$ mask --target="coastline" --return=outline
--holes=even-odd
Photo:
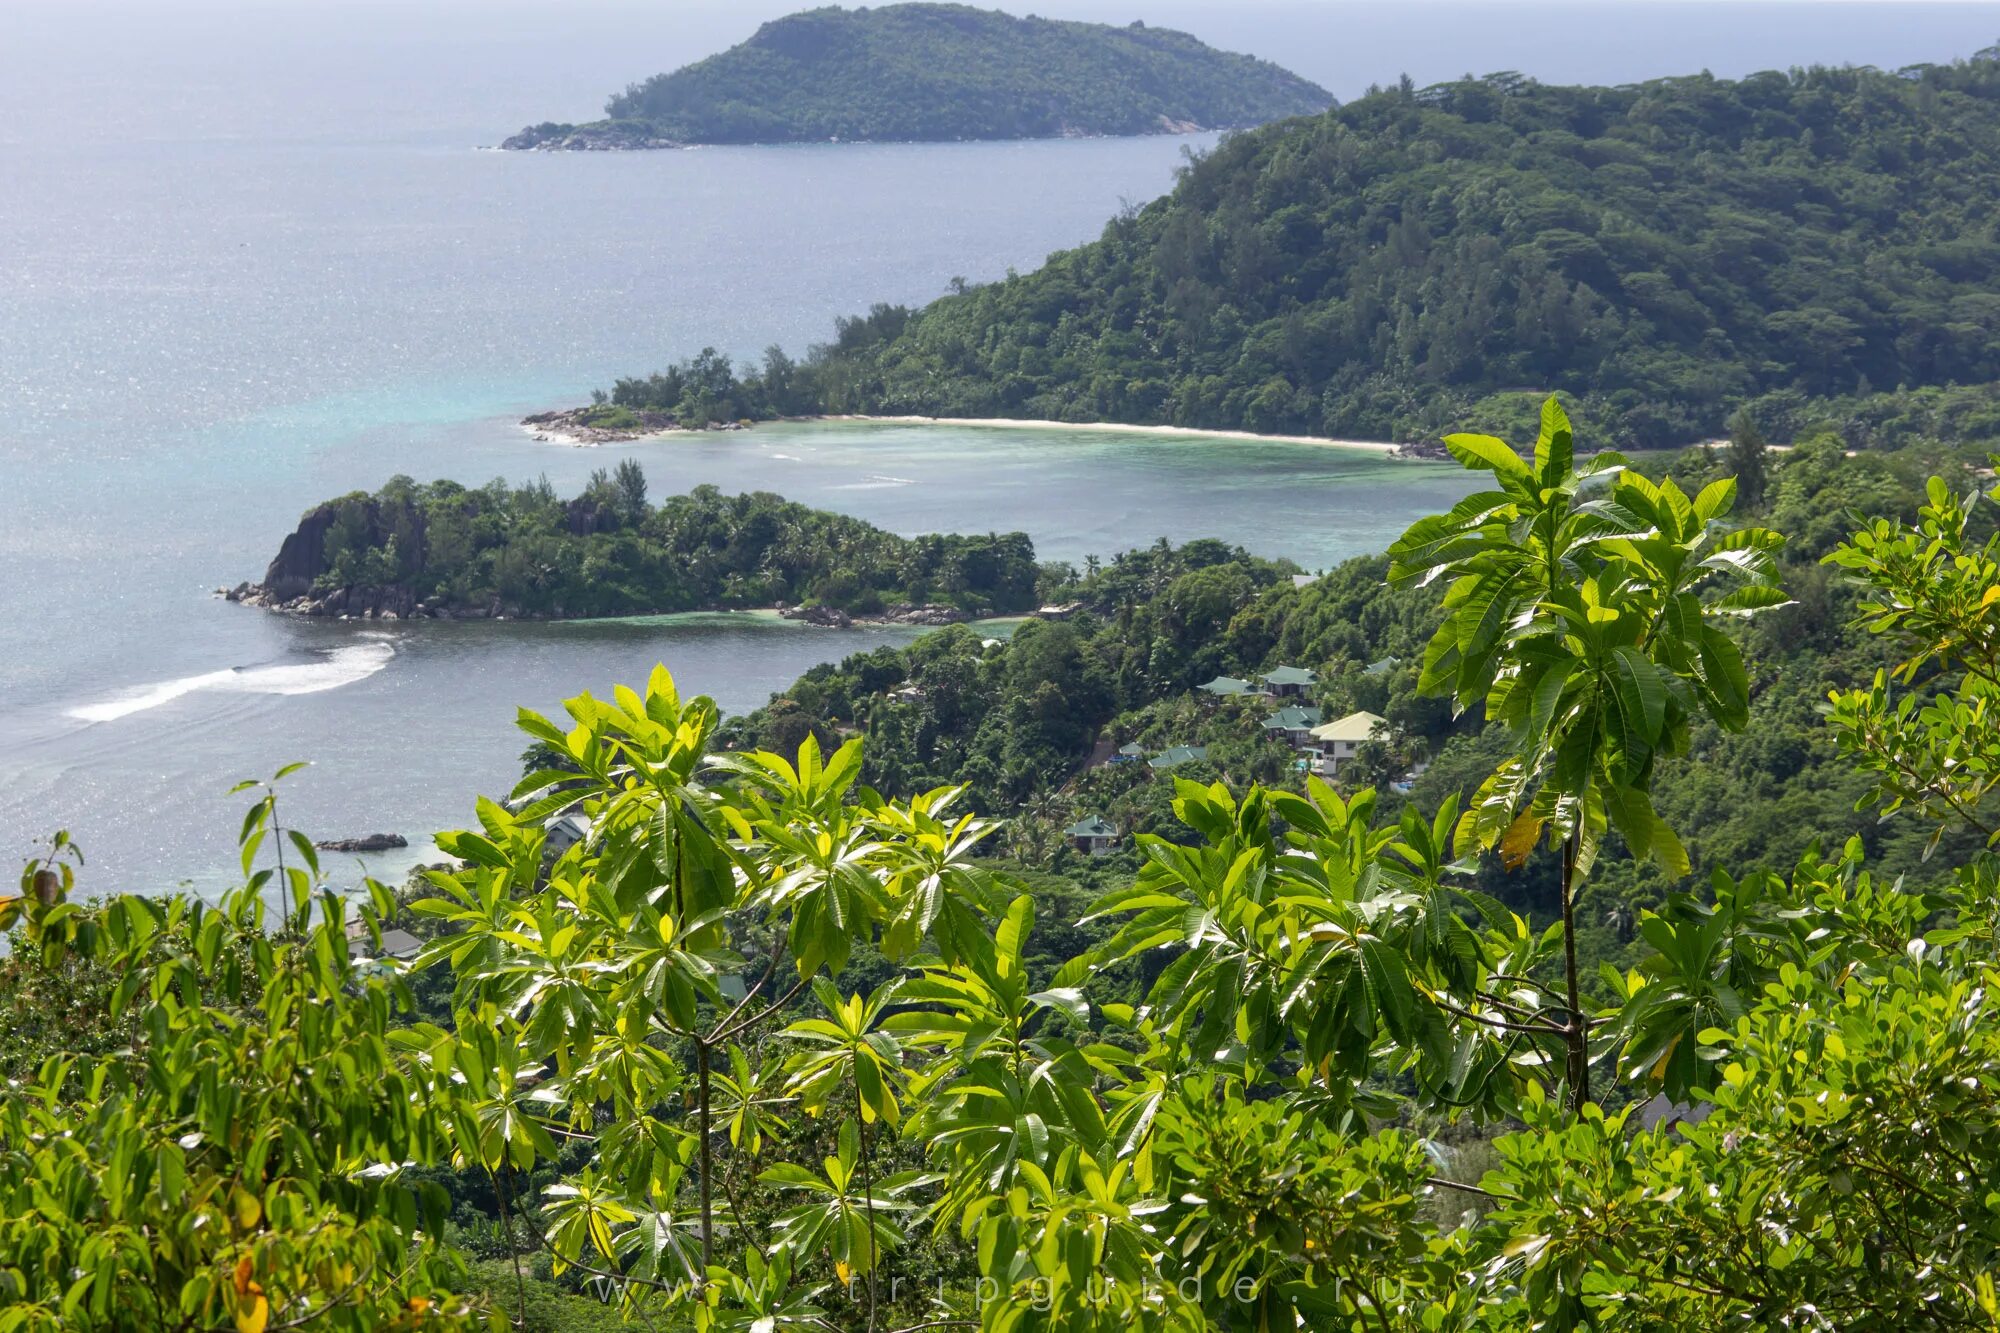
[[[982,429],[1113,433],[1166,438],[1177,437],[1243,443],[1293,444],[1371,453],[1381,457],[1417,461],[1434,461],[1413,446],[1394,442],[1353,440],[1302,435],[1269,434],[1247,431],[1109,422],[1077,422],[1040,419],[946,417],[911,415],[826,414],[773,418],[780,423],[839,423],[952,426]],[[519,426],[537,442],[573,448],[587,448],[655,442],[669,437],[705,434],[717,429],[745,429],[741,427],[693,429],[673,427],[617,435],[613,438],[589,438],[523,420]]]
[[[1028,429],[1069,432],[1106,432],[1163,437],[1184,437],[1250,443],[1282,443],[1365,451],[1385,456],[1410,457],[1407,446],[1393,442],[1352,440],[1301,435],[1270,434],[1247,431],[1109,422],[1077,422],[1037,419],[944,417],[907,415],[830,414],[785,420],[960,426],[987,429]]]
[[[410,605],[406,596],[400,609],[369,604],[350,610],[343,595],[350,590],[335,590],[340,606],[307,596],[274,600],[263,586],[244,583],[232,588],[217,587],[212,595],[228,602],[273,614],[319,620],[368,624],[383,623],[468,622],[540,624],[638,622],[700,617],[745,618],[768,624],[795,624],[809,628],[892,627],[934,629],[956,624],[978,625],[989,622],[1031,619],[1033,612],[1003,612],[975,615],[945,604],[900,605],[877,612],[854,612],[820,605],[781,607],[709,606],[670,611],[636,611],[605,615],[527,613],[498,607],[445,607],[426,604]]]

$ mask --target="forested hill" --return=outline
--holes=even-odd
[[[473,490],[445,480],[422,485],[398,476],[376,493],[354,492],[309,509],[269,566],[261,583],[239,585],[229,599],[308,615],[400,619],[415,617],[585,618],[804,604],[814,618],[838,622],[850,613],[929,622],[1034,608],[1039,570],[1025,533],[902,537],[851,517],[821,511],[762,492],[728,497],[711,485],[650,505],[643,471],[629,458],[614,473],[598,469],[578,497],[560,500],[545,481],[511,488],[499,480]]]
[[[1328,113],[1233,136],[1187,170],[1174,191],[1034,272],[948,296],[915,313],[886,307],[853,321],[807,365],[812,393],[825,410],[1100,420],[1398,439],[1434,438],[1443,429],[1532,431],[1535,391],[1565,391],[1583,430],[1625,445],[1669,445],[1714,436],[1745,401],[1769,421],[1840,399],[1816,424],[1846,430],[1856,421],[1938,414],[1921,386],[1988,385],[2000,377],[2000,63],[1990,51],[1968,62],[1889,73],[1852,69],[1759,74],[1734,83],[1701,75],[1617,88],[1546,86],[1512,76],[1378,92]],[[790,366],[793,409],[805,404]]]
[[[1322,110],[1333,100],[1323,89],[1268,62],[1211,48],[1188,34],[1134,23],[1128,27],[1027,18],[952,4],[906,4],[867,8],[822,7],[766,23],[748,41],[710,58],[632,86],[607,102],[608,121],[585,127],[550,124],[529,128],[504,146],[653,146],[659,138],[694,143],[759,143],[840,140],[949,140],[1145,134],[1247,126]]]

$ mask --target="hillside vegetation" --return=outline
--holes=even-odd
[[[982,754],[913,746],[887,712],[831,751],[807,728],[773,751],[749,748],[667,672],[519,718],[533,768],[405,888],[346,893],[290,817],[286,773],[242,784],[241,885],[222,895],[105,893],[66,834],[37,847],[0,912],[0,1327],[138,1333],[201,1329],[837,1330],[841,1332],[1365,1329],[1391,1333],[1992,1329],[2000,1242],[2000,1028],[1991,1011],[2000,920],[2000,741],[1987,719],[2000,691],[2000,555],[1992,499],[1955,458],[1918,486],[1917,454],[1849,457],[1835,438],[1771,461],[1747,490],[1697,450],[1643,475],[1579,454],[1553,401],[1527,461],[1494,437],[1454,435],[1453,455],[1494,485],[1308,589],[1215,543],[1152,549],[1075,580],[1123,633],[1069,618],[995,646],[950,629],[913,662],[928,727],[977,739],[997,711],[1021,760],[1131,689],[1167,706],[1208,662],[1314,661],[1329,705],[1372,688],[1399,729],[1445,739],[1423,782],[1378,789],[1361,754],[1326,783],[1194,767],[1146,778],[1163,822],[1112,855],[1035,870],[991,854],[1020,836],[970,799],[996,790]],[[893,663],[862,658],[815,683],[875,694]],[[1745,844],[1712,837],[1728,806],[1760,811],[1770,830]],[[1360,667],[1384,643],[1423,659],[1415,679]]]
[[[831,745],[849,728],[868,737],[862,780],[884,791],[963,783],[980,809],[1014,815],[1008,835],[1014,855],[1073,874],[1083,862],[1060,847],[1059,829],[1082,817],[1101,814],[1122,831],[1192,839],[1173,813],[1174,777],[1306,789],[1293,749],[1259,725],[1281,701],[1210,698],[1195,687],[1219,675],[1254,680],[1279,665],[1305,666],[1318,678],[1305,700],[1329,719],[1367,709],[1389,725],[1336,785],[1379,787],[1384,803],[1436,810],[1449,799],[1468,800],[1507,742],[1478,706],[1461,713],[1419,689],[1425,644],[1440,623],[1443,586],[1390,586],[1386,556],[1357,557],[1298,587],[1284,566],[1210,540],[1125,551],[1065,583],[1045,570],[1043,596],[1081,602],[1084,610],[1066,622],[1029,621],[1002,649],[963,627],[814,668],[762,710],[726,725],[738,748],[794,749],[808,733]],[[1687,754],[1660,758],[1659,810],[1682,835],[1698,877],[1718,868],[1789,868],[1811,845],[1836,846],[1856,828],[1854,809],[1869,784],[1839,753],[1819,713],[1829,691],[1867,679],[1881,655],[1877,638],[1856,626],[1857,594],[1820,564],[1861,514],[1907,520],[1924,503],[1924,478],[1940,471],[1957,487],[1974,483],[1963,462],[1930,450],[1848,456],[1841,438],[1824,434],[1766,462],[1770,474],[1742,514],[1787,533],[1782,580],[1796,603],[1763,613],[1734,632],[1752,689],[1746,728],[1696,727]],[[1644,944],[1632,934],[1640,911],[1660,904],[1672,879],[1637,861],[1615,858],[1598,873],[1595,903],[1582,933],[1587,956],[1632,964]],[[1924,877],[1929,830],[1913,820],[1867,821],[1859,831],[1870,857],[1890,872]],[[1554,901],[1554,858],[1538,858],[1514,874],[1489,863],[1481,887],[1522,913],[1546,921]],[[1647,463],[1694,494],[1735,467],[1725,451],[1692,450]],[[1142,763],[1109,763],[1100,739],[1157,753],[1175,745],[1203,746],[1206,758],[1163,775]],[[1096,870],[1129,875],[1132,866],[1116,856]],[[1419,763],[1423,772],[1400,791],[1390,785]],[[1976,841],[1948,849],[1970,855]]]
[[[1025,17],[953,4],[903,4],[849,10],[829,5],[765,23],[750,39],[717,55],[630,87],[607,102],[606,132],[700,143],[769,143],[838,140],[984,140],[1090,135],[1134,135],[1249,126],[1324,109],[1332,100],[1324,90],[1266,61],[1216,50],[1185,33],[1135,23],[1126,27]],[[535,126],[507,146],[532,147],[569,138],[579,126]]]
[[[1327,113],[1235,135],[1186,169],[1173,193],[1110,224],[1099,241],[1053,256],[1039,271],[955,292],[916,312],[889,306],[841,323],[832,342],[741,385],[743,408],[1097,420],[1410,440],[1465,426],[1516,436],[1531,428],[1541,391],[1564,393],[1586,443],[1660,447],[1714,437],[1742,404],[1807,431],[1866,421],[1865,444],[1893,444],[1943,425],[1972,423],[1990,438],[2000,360],[2000,245],[1990,201],[2000,194],[2000,63],[1990,53],[1964,63],[1899,72],[1815,69],[1726,81],[1704,75],[1615,88],[1546,86],[1511,75],[1379,92]],[[620,382],[620,403],[653,403],[656,381]]]

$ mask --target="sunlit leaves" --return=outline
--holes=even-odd
[[[1993,843],[2000,842],[2000,820],[1988,800],[2000,777],[2000,730],[1994,711],[2000,704],[2000,536],[1976,544],[1969,535],[1979,496],[1954,496],[1942,480],[1933,477],[1915,525],[1876,519],[1826,559],[1849,572],[1864,589],[1861,624],[1901,646],[1902,659],[1867,686],[1833,692],[1830,713],[1841,747],[1876,780],[1868,799],[1887,817],[1906,807],[1942,832],[1948,825],[1969,824]]]
[[[1577,837],[1579,865],[1587,869],[1604,822],[1617,829],[1638,852],[1656,854],[1670,873],[1686,873],[1685,856],[1644,799],[1656,756],[1682,749],[1691,719],[1704,715],[1733,730],[1747,721],[1747,684],[1735,646],[1705,619],[1712,610],[1748,612],[1783,604],[1774,561],[1782,539],[1764,529],[1723,530],[1735,486],[1718,481],[1691,500],[1671,481],[1655,483],[1604,454],[1575,465],[1569,424],[1553,396],[1546,402],[1532,468],[1498,440],[1454,436],[1453,451],[1467,467],[1491,471],[1502,490],[1468,499],[1446,516],[1418,521],[1392,548],[1392,580],[1408,582],[1450,577],[1446,619],[1427,649],[1421,688],[1451,694],[1460,710],[1479,705],[1515,733],[1515,753],[1467,812],[1466,834],[1477,847],[1499,844],[1510,863],[1518,864],[1537,840]]]
[[[450,1127],[427,1114],[428,1078],[395,1054],[390,1041],[410,998],[401,977],[366,956],[388,893],[373,884],[358,910],[321,890],[311,844],[280,823],[277,777],[260,790],[242,829],[246,879],[214,905],[187,898],[114,897],[92,905],[37,900],[10,945],[37,946],[42,964],[63,975],[116,977],[103,1024],[124,1040],[52,1057],[29,1076],[0,1084],[0,1327],[96,1329],[382,1327],[417,1300],[450,1317],[461,1313],[455,1256],[436,1243],[447,1201],[440,1187],[401,1179],[402,1164],[443,1158]],[[267,920],[266,886],[283,886],[287,905],[275,921]]]

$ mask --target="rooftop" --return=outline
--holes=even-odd
[[[1166,769],[1190,762],[1205,760],[1207,756],[1207,746],[1176,745],[1169,748],[1148,761],[1150,767],[1156,769]]]
[[[414,957],[423,948],[423,941],[408,931],[397,928],[382,930],[379,949],[373,949],[373,956],[379,959],[405,960]],[[361,922],[350,922],[348,948],[350,955],[358,953],[366,954],[372,949],[365,924],[358,932],[352,928]]]
[[[1290,705],[1277,711],[1262,723],[1265,730],[1281,731],[1306,730],[1319,725],[1323,719],[1322,711],[1317,707]]]
[[[1308,669],[1287,665],[1281,665],[1260,677],[1265,683],[1276,686],[1292,685],[1297,686],[1306,686],[1316,683],[1316,675]]]
[[[1360,743],[1371,738],[1377,729],[1386,725],[1385,720],[1378,715],[1365,711],[1358,711],[1335,720],[1313,728],[1311,734],[1316,739],[1324,741]]]
[[[1118,836],[1118,830],[1100,815],[1090,815],[1069,826],[1065,831],[1065,836],[1076,838],[1114,838]]]
[[[1201,691],[1220,696],[1224,695],[1233,696],[1256,692],[1253,684],[1245,680],[1220,675],[1210,681],[1197,687]]]
[[[573,812],[552,817],[545,821],[543,825],[546,838],[564,848],[587,839],[592,831],[592,821],[581,813]]]

